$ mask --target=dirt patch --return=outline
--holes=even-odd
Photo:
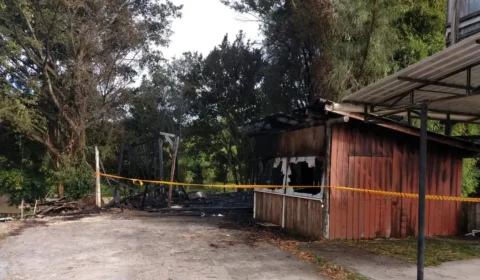
[[[0,225],[0,242],[7,237],[14,234],[21,228],[22,224],[21,222],[17,221],[11,221],[7,222],[1,222]]]
[[[19,235],[22,231],[23,230],[27,228],[32,227],[44,225],[47,223],[43,221],[31,220],[27,220],[25,221],[18,221],[0,222],[0,243],[8,237],[11,236]]]

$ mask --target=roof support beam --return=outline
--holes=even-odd
[[[480,120],[480,117],[474,117],[470,119],[466,122],[474,122]]]
[[[399,103],[403,98],[405,98],[406,95],[401,95],[403,96],[400,96],[392,103],[388,105],[388,107],[392,107]],[[409,92],[411,93],[408,93],[411,97],[414,93],[414,91]],[[412,101],[409,103],[413,103]]]
[[[468,86],[454,84],[428,80],[424,79],[405,77],[398,77],[398,80],[406,81],[415,83],[419,83],[427,85],[434,85],[451,88],[460,89],[470,90],[471,88]],[[451,93],[449,94],[458,95],[462,95],[464,94]],[[472,68],[468,68],[467,71]]]
[[[428,101],[429,104],[438,102],[445,101],[455,100],[467,97],[478,94],[480,93],[480,88],[479,90],[478,88],[473,91],[472,91],[470,95],[452,96],[448,97],[444,97]]]
[[[433,93],[446,94],[450,95],[455,94],[457,93],[454,93],[446,91],[433,90],[425,89],[419,89],[415,91],[420,92],[428,92]],[[461,95],[463,94],[458,94]]]
[[[387,98],[387,99],[381,101],[374,104],[372,105],[377,106],[388,106],[387,103],[393,100],[395,100],[399,97],[402,96],[404,97],[408,95],[411,91],[419,90],[431,84],[423,84],[418,86],[400,93]],[[480,65],[480,62],[476,62],[474,63],[469,65],[452,72],[439,78],[432,82],[438,82],[449,77],[467,70],[467,69],[475,67],[479,65]],[[480,90],[480,87],[477,89]]]
[[[385,113],[377,114],[376,113],[376,117],[380,118],[382,117],[386,117],[392,115],[393,115],[404,112],[406,110],[402,108],[402,109],[386,111]]]
[[[466,92],[467,95],[470,95],[471,91],[471,67],[467,69],[467,79],[466,83],[467,87]]]

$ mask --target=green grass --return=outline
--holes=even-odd
[[[442,262],[480,258],[480,241],[472,240],[470,241],[453,238],[427,238],[425,242],[425,266],[436,266],[441,264]],[[368,240],[346,241],[341,241],[337,240],[332,242],[347,242],[348,245],[359,247],[376,254],[389,256],[405,260],[412,263],[416,263],[417,259],[417,238],[407,238],[405,239],[384,239]]]

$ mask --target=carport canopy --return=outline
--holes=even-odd
[[[462,41],[434,55],[345,97],[342,101],[353,105],[360,105],[360,108],[353,109],[351,105],[349,111],[357,111],[362,110],[372,115],[384,116],[393,115],[419,117],[420,104],[428,104],[428,118],[440,120],[450,120],[458,122],[471,122],[480,123],[480,33]]]

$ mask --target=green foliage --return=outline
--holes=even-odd
[[[180,180],[184,182],[191,183],[213,183],[217,182],[217,171],[214,165],[213,160],[214,162],[213,156],[201,151],[194,148],[194,141],[190,141],[192,140],[186,142],[182,148],[183,153],[180,155],[179,162]]]
[[[368,84],[385,76],[392,71],[391,59],[396,47],[401,44],[398,39],[398,33],[392,23],[401,16],[399,0],[336,0],[334,2],[336,14],[335,21],[335,40],[333,40],[334,48],[334,65],[331,80],[336,90],[340,96],[346,95]]]
[[[394,71],[404,68],[445,48],[446,43],[445,38],[446,6],[447,0],[417,0],[415,1],[402,1],[400,8],[400,15],[393,23],[398,35],[400,44],[396,48],[393,57],[395,64]]]
[[[7,122],[14,130],[23,132],[27,137],[44,145],[52,159],[53,167],[59,170],[73,163],[85,150],[87,128],[94,126],[103,129],[110,127],[104,123],[117,118],[131,91],[129,87],[138,71],[147,67],[151,69],[156,68],[162,54],[152,46],[165,46],[169,40],[171,19],[180,16],[180,8],[167,1],[56,0],[32,1],[3,0],[4,8],[0,10],[0,81],[2,102],[16,106],[2,106],[1,110],[11,112],[2,121]]]
[[[7,127],[0,128],[0,146],[3,146],[0,150],[0,194],[4,194],[8,195],[12,204],[18,204],[23,199],[28,202],[32,202],[36,199],[43,197],[47,191],[44,182],[44,177],[41,168],[45,153],[43,147],[37,143],[28,140],[21,133],[9,132]]]
[[[222,0],[226,5],[240,12],[256,15],[261,24],[260,28],[265,38],[264,43],[264,54],[267,61],[264,81],[262,85],[263,92],[267,97],[269,102],[265,109],[267,113],[292,110],[301,101],[307,103],[312,102],[319,97],[332,99],[331,83],[326,78],[332,67],[332,47],[331,43],[333,32],[332,26],[333,16],[333,8],[330,0],[310,0],[298,1],[288,0],[284,1],[272,0]]]
[[[464,196],[477,195],[477,197],[480,193],[479,178],[480,180],[480,170],[478,164],[478,159],[473,158],[463,159],[462,172],[462,195]],[[475,124],[458,124],[453,127],[452,132],[454,136],[480,135],[480,126]]]
[[[130,97],[135,75],[145,69],[157,69],[162,58],[158,47],[167,45],[170,34],[171,20],[180,16],[180,6],[175,6],[169,0],[123,1],[97,0],[0,0],[0,120],[2,129],[6,128],[9,133],[19,133],[42,146],[38,151],[48,153],[43,169],[47,176],[49,187],[63,183],[68,197],[73,198],[83,196],[91,186],[86,172],[87,144],[104,145],[110,160],[122,136],[122,128],[119,120],[125,119],[125,106]],[[10,171],[11,175],[6,176],[10,192],[20,188],[25,189],[31,171],[22,164],[19,172]],[[19,163],[21,156],[10,154],[4,158],[9,162]],[[35,158],[35,165],[43,164],[41,158]]]
[[[3,156],[0,156],[0,194],[5,194],[9,196],[9,202],[12,204],[18,205],[21,201],[23,199],[28,202],[33,202],[34,200],[44,196],[46,192],[42,175],[29,169],[29,166],[25,166],[24,168],[20,168]]]
[[[77,167],[68,167],[58,171],[51,170],[47,173],[46,182],[52,191],[56,190],[58,184],[62,184],[65,190],[65,197],[68,199],[80,199],[93,192],[95,184],[94,172],[88,164],[82,164]]]
[[[184,95],[190,119],[186,124],[186,136],[191,138],[192,151],[196,151],[198,156],[205,152],[204,159],[211,162],[215,169],[215,180],[222,182],[228,182],[230,173],[235,183],[246,183],[248,179],[249,161],[251,150],[250,144],[246,136],[240,133],[238,127],[244,123],[255,119],[261,116],[263,107],[267,102],[259,86],[263,78],[264,62],[261,51],[245,39],[243,33],[239,33],[233,42],[229,42],[227,35],[220,45],[212,50],[206,58],[198,57],[190,67],[191,71],[180,77],[184,83]],[[188,55],[185,59],[192,57]]]
[[[478,193],[479,182],[480,176],[480,171],[477,166],[477,159],[469,158],[463,160],[462,171],[462,196],[469,196],[469,195],[474,193]]]

